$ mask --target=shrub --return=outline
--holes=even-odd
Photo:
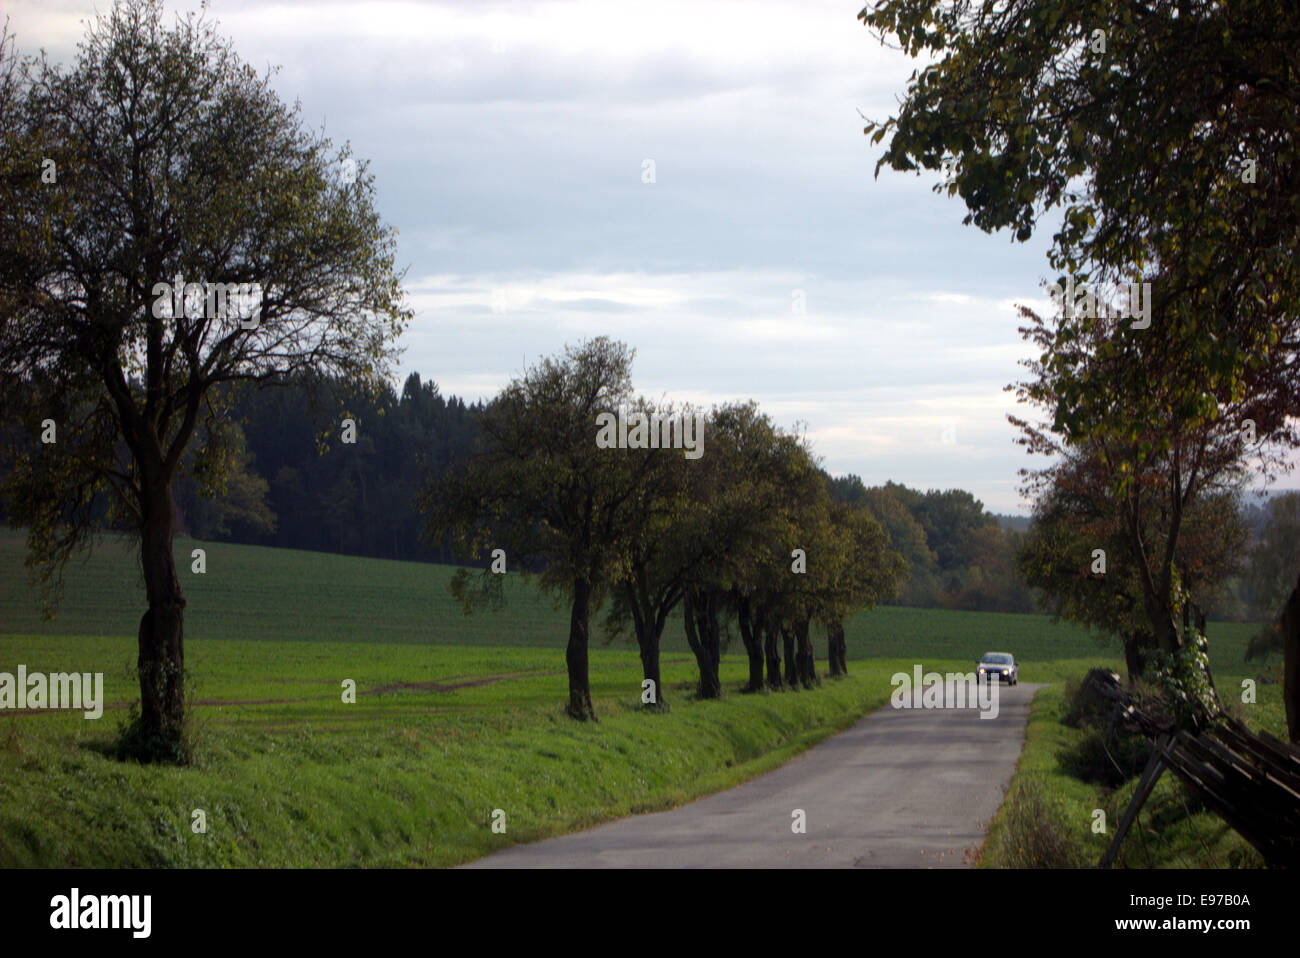
[[[184,766],[194,763],[196,749],[187,725],[178,729],[166,728],[160,734],[146,731],[139,713],[138,705],[132,704],[126,722],[119,728],[117,737],[112,748],[116,758],[122,761],[137,761],[143,764],[171,764]]]
[[[1066,868],[1083,867],[1088,864],[1084,850],[1066,827],[1061,823],[1059,813],[1046,801],[1040,784],[1032,780],[1021,782],[1014,786],[1005,803],[1004,833],[1005,865],[1015,868]]]
[[[1117,723],[1109,728],[1089,727],[1076,745],[1063,750],[1058,756],[1061,766],[1070,774],[1083,781],[1114,788],[1140,773],[1149,759],[1152,748],[1151,744],[1143,735],[1131,733]]]
[[[1115,673],[1102,669],[1091,669],[1082,681],[1067,679],[1064,690],[1064,710],[1061,723],[1074,728],[1108,726],[1113,723],[1118,713],[1115,703],[1102,694],[1101,687],[1118,680]]]

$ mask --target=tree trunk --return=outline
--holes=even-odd
[[[627,600],[633,616],[635,631],[643,667],[643,679],[653,682],[654,702],[643,704],[656,708],[664,707],[666,703],[660,673],[660,652],[662,632],[662,622],[656,619],[654,611],[638,592],[636,587],[629,584],[626,588]],[[642,696],[646,692],[643,680],[642,692]]]
[[[847,673],[845,636],[842,622],[833,621],[827,624],[829,672],[830,676],[839,676]]]
[[[1172,542],[1167,545],[1166,564],[1162,571],[1161,581],[1158,585],[1152,574],[1146,549],[1141,536],[1138,513],[1131,506],[1127,511],[1127,520],[1130,550],[1130,556],[1135,559],[1142,591],[1144,610],[1152,627],[1151,638],[1157,647],[1171,654],[1181,649],[1182,641],[1171,607],[1169,586],[1172,557]]]
[[[578,720],[596,720],[590,694],[588,652],[590,606],[592,591],[591,582],[578,577],[574,583],[574,593],[571,615],[570,633],[566,653],[566,659],[569,681],[569,700],[566,711],[569,716]]]
[[[717,614],[718,596],[710,592],[700,604],[701,615],[700,624],[700,637],[708,657],[707,680],[701,687],[701,698],[719,698],[721,694],[720,671],[720,627]]]
[[[797,622],[796,633],[798,644],[798,668],[800,681],[809,689],[819,684],[815,668],[814,652],[810,636],[810,621],[808,617],[804,617]]]
[[[796,658],[796,637],[791,628],[783,625],[782,630],[784,656],[785,660],[785,682],[792,690],[799,688],[798,668]]]
[[[1149,616],[1153,621],[1155,641],[1158,647],[1169,653],[1177,652],[1182,646],[1182,637],[1177,627],[1173,614],[1168,608],[1156,603],[1148,603]]]
[[[780,631],[780,624],[778,619],[774,616],[767,621],[765,626],[764,647],[767,671],[767,684],[770,689],[782,689],[781,665],[777,642]]]
[[[721,692],[718,665],[718,639],[715,622],[708,612],[709,600],[698,596],[687,596],[684,600],[684,621],[688,643],[697,660],[699,674],[698,697],[707,699],[720,698]]]
[[[751,692],[761,691],[764,686],[764,658],[761,643],[756,642],[752,648],[747,648],[749,671],[749,677],[746,691]]]
[[[1130,682],[1143,676],[1145,672],[1149,653],[1157,647],[1154,636],[1144,630],[1121,634],[1128,674]]]
[[[142,617],[138,632],[138,666],[141,694],[141,730],[148,739],[159,740],[171,747],[180,743],[184,725],[183,595],[179,582],[173,550],[175,523],[174,503],[169,482],[161,482],[145,487],[142,498],[141,559],[149,607]]]
[[[697,633],[696,614],[696,603],[694,597],[688,593],[683,598],[683,623],[688,645],[697,660],[697,664],[702,676],[704,668],[704,652]]]
[[[1143,675],[1145,667],[1145,653],[1146,649],[1142,643],[1141,633],[1123,632],[1121,636],[1124,652],[1129,682],[1131,683]]]
[[[764,664],[762,642],[763,615],[761,611],[753,613],[751,601],[746,597],[740,597],[737,604],[739,625],[749,664],[749,680],[745,692],[757,692],[763,688],[763,668]]]
[[[639,641],[640,647],[640,654],[643,667],[643,679],[653,682],[653,686],[655,698],[654,707],[662,707],[666,705],[660,673],[660,636],[654,633],[653,626],[650,626],[645,640]]]
[[[1300,744],[1300,577],[1290,595],[1283,611],[1280,622],[1284,652],[1283,675],[1283,693],[1289,738],[1292,743]]]

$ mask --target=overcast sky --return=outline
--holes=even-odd
[[[245,62],[282,67],[274,82],[283,99],[301,101],[303,120],[370,161],[383,216],[400,231],[398,251],[416,317],[406,336],[401,376],[412,369],[465,399],[488,398],[528,365],[591,336],[607,334],[637,349],[633,380],[642,393],[704,404],[751,397],[787,429],[801,423],[830,473],[858,473],[869,486],[892,478],[916,488],[968,488],[993,511],[1025,513],[1016,470],[1030,464],[1006,419],[1016,402],[1002,387],[1023,377],[1017,361],[1032,354],[1018,334],[1017,302],[1044,308],[1050,223],[1028,245],[962,225],[963,203],[931,192],[934,177],[872,172],[882,147],[869,145],[859,113],[881,120],[893,110],[916,63],[878,43],[855,17],[863,2],[718,2],[245,2],[213,0],[208,7]],[[110,0],[9,0],[0,4],[24,53],[44,47],[53,60],[71,61],[85,25]]]

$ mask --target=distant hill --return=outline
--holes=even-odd
[[[1296,491],[1292,487],[1279,484],[1268,490],[1248,490],[1241,495],[1241,508],[1243,516],[1253,533],[1258,533],[1267,519],[1269,512],[1269,505],[1271,501],[1290,492]],[[1032,517],[1027,515],[993,514],[1002,528],[1007,531],[1026,532],[1032,523]]]

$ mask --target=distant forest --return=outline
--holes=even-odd
[[[424,482],[474,453],[478,431],[476,415],[483,405],[443,396],[436,385],[411,372],[399,394],[386,384],[375,397],[337,386],[313,389],[306,380],[280,389],[232,391],[223,397],[232,465],[223,494],[204,496],[192,467],[176,485],[180,530],[197,539],[395,559],[449,563],[458,561],[447,546],[425,543],[413,501]],[[1017,572],[1015,555],[1033,523],[1029,517],[993,514],[970,493],[960,489],[920,491],[894,482],[867,488],[858,476],[827,477],[833,497],[851,503],[865,502],[911,569],[892,604],[982,611],[1033,612],[1040,608]],[[1271,566],[1295,563],[1271,554],[1290,549],[1295,508],[1279,509],[1243,500],[1239,512],[1250,537],[1239,569],[1225,581],[1207,607],[1212,618],[1254,622],[1272,614],[1259,608],[1263,593],[1272,591],[1262,579],[1287,574]],[[4,446],[31,441],[32,425],[5,421],[0,446],[0,470],[4,470]],[[352,419],[355,434],[344,437],[343,419]]]

